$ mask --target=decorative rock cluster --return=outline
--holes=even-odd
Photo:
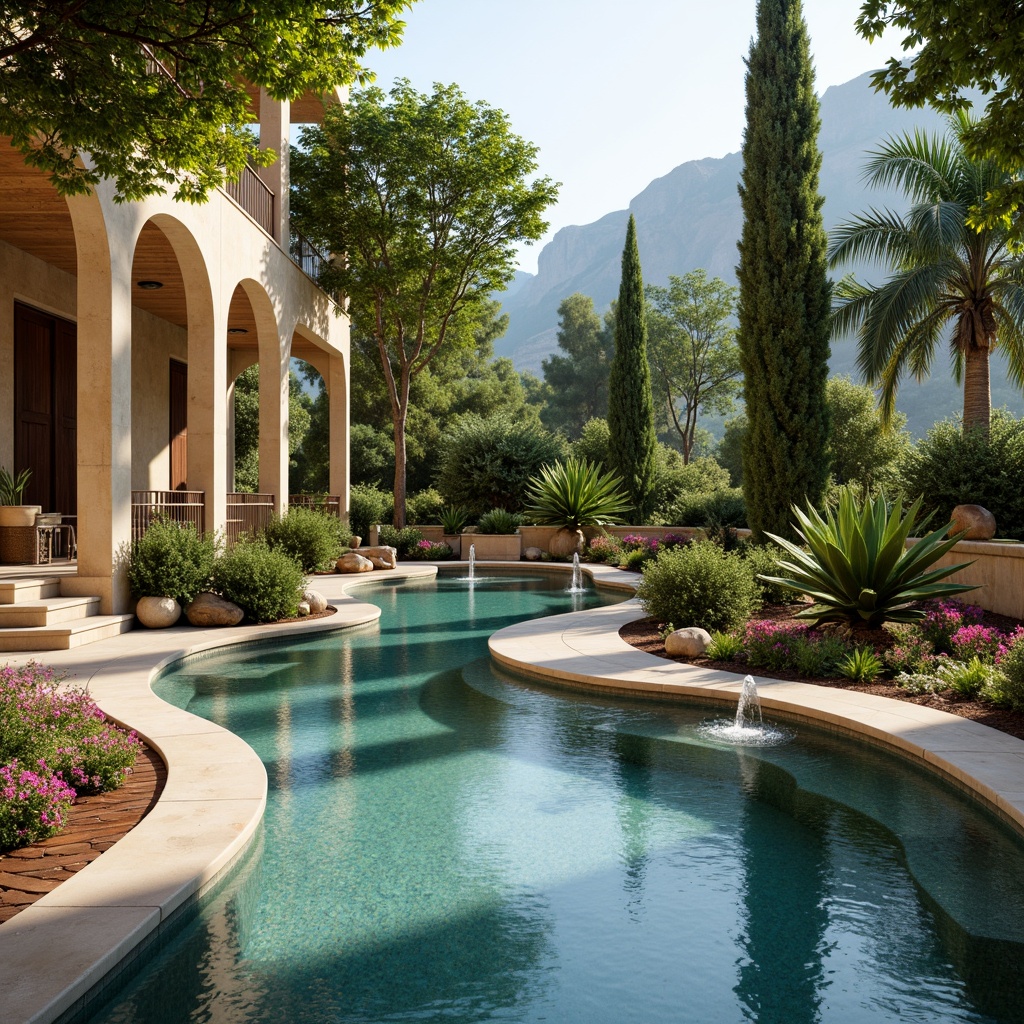
[[[376,568],[381,570],[394,569],[397,565],[397,549],[387,545],[361,548],[358,552],[354,551],[347,552],[340,557],[336,564],[336,571],[340,573],[352,573],[369,572]]]

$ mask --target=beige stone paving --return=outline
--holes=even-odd
[[[168,763],[168,783],[156,807],[130,834],[58,888],[0,927],[0,995],[3,1024],[48,1024],[78,1000],[184,901],[205,889],[247,847],[264,812],[267,783],[265,768],[248,745],[219,726],[167,705],[152,693],[149,681],[163,667],[187,655],[239,642],[332,630],[374,621],[380,609],[357,600],[359,585],[381,580],[377,572],[363,577],[323,576],[312,581],[338,609],[335,616],[292,625],[210,630],[179,627],[161,631],[136,630],[85,648],[34,656],[72,673],[76,683],[86,683],[106,713],[136,730]],[[917,756],[961,782],[1024,828],[1024,742],[956,716],[867,694],[791,682],[758,679],[763,706],[862,734]],[[617,636],[620,625],[644,613],[633,600],[618,605],[512,625],[490,639],[491,654],[501,663],[530,674],[599,687],[735,701],[742,679],[732,674],[670,662],[632,648]],[[599,585],[631,590],[638,576],[595,564],[585,569]],[[395,575],[411,578],[432,576],[436,567],[425,564],[402,568]],[[33,655],[15,655],[6,660],[24,663]]]

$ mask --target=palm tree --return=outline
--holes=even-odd
[[[889,263],[893,274],[880,286],[865,285],[849,276],[837,286],[833,325],[834,337],[855,329],[859,337],[858,368],[871,385],[882,387],[879,400],[884,422],[892,418],[899,384],[908,371],[920,380],[927,376],[941,340],[948,336],[953,375],[964,390],[963,429],[978,428],[988,433],[991,411],[989,356],[998,343],[1006,353],[1010,380],[1024,388],[1024,257],[1008,248],[1009,224],[977,230],[967,222],[972,211],[984,207],[987,195],[996,187],[1018,177],[991,161],[969,159],[963,144],[974,123],[966,112],[950,117],[947,138],[927,137],[920,132],[890,139],[871,156],[865,179],[875,187],[899,186],[912,203],[907,215],[872,209],[839,226],[831,233],[829,258],[832,267],[861,258]]]

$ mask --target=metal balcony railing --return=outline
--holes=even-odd
[[[154,520],[163,519],[183,524],[192,524],[201,535],[204,530],[204,507],[205,491],[165,490],[133,490],[131,510],[131,535],[133,543],[140,539]]]
[[[273,517],[276,508],[275,495],[262,493],[248,493],[235,492],[227,494],[226,543],[231,546],[244,534],[255,534],[267,526]]]

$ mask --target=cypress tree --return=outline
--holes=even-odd
[[[653,510],[656,444],[650,372],[647,353],[647,330],[641,269],[634,217],[630,215],[622,261],[621,281],[615,321],[615,354],[610,368],[608,410],[610,467],[621,476],[630,495],[637,523],[645,522]]]
[[[827,238],[822,221],[818,180],[821,158],[817,143],[820,120],[801,0],[757,0],[757,38],[751,45],[746,78],[746,124],[742,148],[743,164],[740,193],[744,218],[737,271],[740,287],[738,330],[748,427],[743,446],[743,484],[749,524],[759,541],[766,531],[789,536],[792,504],[821,504],[829,469],[825,452],[830,428],[824,392],[828,369],[831,286],[826,273]]]

